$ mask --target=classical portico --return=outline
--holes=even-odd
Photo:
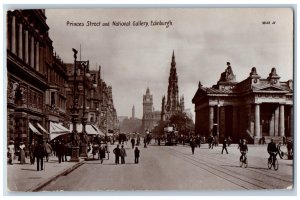
[[[281,140],[283,136],[288,137],[293,137],[293,89],[292,80],[284,82],[279,81],[280,77],[276,73],[276,69],[272,68],[271,72],[266,79],[261,78],[257,73],[255,67],[252,68],[248,78],[240,82],[236,82],[234,74],[229,62],[227,68],[221,75],[220,79],[217,84],[210,87],[203,87],[199,81],[198,89],[193,99],[195,106],[196,117],[195,122],[195,132],[204,136],[214,135],[221,140],[230,137],[235,141],[245,138],[253,142],[258,143],[263,136],[267,139],[272,138],[276,140]]]

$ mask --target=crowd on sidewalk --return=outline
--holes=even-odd
[[[45,169],[44,168],[44,158],[47,163],[49,160],[49,156],[52,155],[57,157],[59,163],[66,161],[67,161],[67,156],[70,155],[70,151],[69,144],[65,143],[64,140],[54,140],[51,145],[49,141],[35,140],[33,140],[31,144],[26,147],[26,145],[22,142],[21,141],[19,146],[18,146],[14,144],[14,141],[10,140],[7,149],[7,162],[9,165],[13,165],[13,160],[17,160],[21,165],[26,163],[26,159],[24,158],[29,158],[29,161],[31,165],[35,165],[35,163],[37,167],[37,171]]]

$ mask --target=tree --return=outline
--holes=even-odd
[[[172,116],[171,116],[170,120],[170,124],[174,124],[176,126],[176,130],[177,128],[179,134],[187,135],[194,132],[194,126],[195,128],[194,122],[185,114],[187,113],[177,113]]]
[[[167,125],[167,122],[165,121],[160,121],[157,126],[154,127],[153,131],[152,131],[154,135],[159,136],[163,136],[164,134],[164,129]]]
[[[168,121],[160,121],[156,127],[154,128],[153,133],[155,135],[164,135],[164,128],[168,126],[175,125],[176,128],[179,134],[188,135],[191,133],[193,134],[194,132],[194,126],[195,128],[194,122],[185,114],[187,113],[180,113],[182,112],[172,115]]]

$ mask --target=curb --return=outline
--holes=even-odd
[[[53,176],[42,182],[30,189],[25,192],[37,192],[41,189],[47,185],[51,182],[57,179],[58,177],[69,174],[70,173],[85,163],[85,160],[84,160],[82,161],[81,161],[77,163],[69,168],[66,169],[60,173]]]

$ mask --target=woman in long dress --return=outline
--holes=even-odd
[[[12,164],[12,160],[15,160],[15,150],[14,141],[10,140],[9,143],[8,147],[8,151],[11,157],[11,162],[8,164]]]
[[[20,164],[25,164],[26,163],[25,160],[25,144],[22,142],[20,142],[20,147],[19,145],[20,151]]]

